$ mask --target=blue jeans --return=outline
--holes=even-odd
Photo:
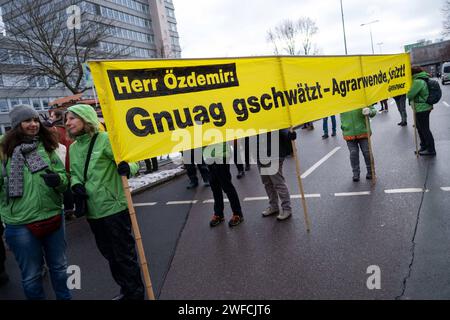
[[[324,118],[323,119],[323,128],[324,134],[328,134],[328,117]],[[332,128],[332,132],[335,133],[336,133],[336,119],[335,115],[333,115],[331,116]]]
[[[43,288],[42,271],[44,263],[44,255],[49,271],[53,289],[58,300],[67,300],[71,299],[71,293],[67,286],[67,261],[65,253],[66,248],[64,224],[64,217],[60,229],[41,239],[36,238],[28,229],[25,225],[6,225],[5,234],[6,241],[9,247],[14,254],[21,271],[22,283],[26,298],[30,300],[39,300],[46,299]]]

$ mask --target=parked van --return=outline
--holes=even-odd
[[[447,82],[450,82],[450,62],[446,62],[442,64],[441,81],[444,86]]]

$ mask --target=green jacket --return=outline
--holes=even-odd
[[[24,188],[22,197],[7,199],[5,179],[0,178],[0,209],[1,219],[4,223],[14,225],[19,225],[47,219],[61,213],[62,207],[62,193],[66,190],[68,182],[64,165],[55,152],[48,154],[43,145],[39,142],[37,152],[48,165],[48,169],[60,175],[61,183],[57,188],[52,188],[46,185],[41,175],[45,170],[33,173],[31,173],[28,167],[24,165]],[[8,159],[6,167],[7,176],[10,176],[10,159]],[[1,176],[3,177],[3,163],[0,167]]]
[[[124,210],[127,208],[127,202],[124,193],[121,178],[117,171],[117,168],[107,132],[99,132],[93,148],[87,172],[87,181],[84,181],[84,171],[85,163],[90,142],[92,138],[87,133],[76,138],[69,150],[70,160],[71,185],[80,184],[84,184],[89,197],[87,202],[88,206],[87,218],[92,219],[97,219],[112,215]],[[138,172],[138,165],[135,163],[130,163],[131,172],[132,176]]]
[[[340,114],[341,123],[341,127],[343,134],[345,140],[352,140],[364,138],[368,138],[368,130],[366,126],[365,116],[361,113],[363,108],[360,108]],[[368,108],[370,108],[370,112],[369,116],[373,118],[376,114],[376,110],[373,105]],[[370,128],[370,121],[369,126]]]
[[[408,93],[407,92],[407,97],[410,103],[414,101],[413,109],[415,105],[415,112],[421,112],[428,111],[433,109],[432,105],[427,104],[426,101],[429,95],[428,86],[424,79],[429,79],[429,74],[424,71],[413,75],[413,82],[411,87]]]
[[[219,143],[206,146],[203,150],[203,156],[207,164],[211,164],[215,161],[213,160],[218,160],[218,163],[223,163],[231,157],[231,152],[232,154],[231,148],[227,142],[223,142],[225,143]]]

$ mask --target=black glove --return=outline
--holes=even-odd
[[[297,136],[296,132],[294,131],[291,132],[290,130],[287,135],[288,139],[292,140],[296,140]]]
[[[76,184],[71,188],[74,195],[74,196],[79,198],[80,199],[88,199],[88,196],[85,188],[83,184],[77,183],[79,184]]]
[[[118,170],[119,175],[124,176],[125,176],[129,177],[131,172],[130,169],[130,167],[128,163],[124,161],[123,161],[119,163],[117,167],[117,172]]]
[[[56,173],[48,169],[46,169],[46,174],[41,174],[41,176],[44,180],[47,185],[48,186],[53,188],[59,186],[61,182],[61,178],[60,178],[59,174]]]

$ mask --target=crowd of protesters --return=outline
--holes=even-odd
[[[89,105],[78,104],[68,108],[65,114],[59,111],[52,111],[48,120],[43,122],[36,111],[29,105],[17,105],[10,111],[11,129],[2,138],[0,146],[1,165],[0,194],[0,230],[20,269],[23,289],[27,299],[45,299],[42,275],[42,266],[47,265],[56,299],[67,300],[72,298],[67,285],[67,266],[64,215],[85,216],[92,232],[98,249],[108,263],[113,278],[120,287],[120,294],[115,298],[127,300],[143,300],[145,294],[121,176],[129,177],[136,174],[139,167],[137,163],[120,162],[116,165],[109,138],[94,109]],[[197,169],[199,170],[205,186],[210,187],[214,198],[214,212],[209,224],[213,228],[225,221],[223,192],[227,195],[232,211],[228,225],[235,228],[245,220],[238,193],[232,182],[229,163],[233,156],[230,143],[221,143],[198,149],[200,161],[195,161],[194,150],[183,152],[190,181],[189,190],[198,187]],[[292,216],[290,195],[283,173],[283,160],[293,154],[294,141],[297,136],[294,130],[284,129],[256,136],[256,161],[261,180],[269,200],[268,207],[261,213],[263,217],[275,215],[280,222]],[[353,181],[357,182],[360,178],[359,149],[363,155],[366,166],[366,179],[374,179],[374,163],[370,161],[368,141],[372,132],[368,118],[376,115],[376,108],[372,105],[340,114],[342,133],[349,150]],[[395,97],[401,119],[400,126],[406,126],[405,102],[407,97],[415,112],[421,145],[419,156],[435,156],[436,152],[429,122],[430,113],[433,107],[427,103],[428,90],[425,81],[429,76],[420,68],[412,67],[413,83],[409,94]],[[235,151],[234,159],[238,169],[238,179],[243,178],[250,167],[250,138],[233,141]],[[5,269],[5,246],[0,240],[0,287],[9,281]],[[154,157],[147,162],[147,173],[158,169]],[[328,138],[328,119],[323,119],[324,139]],[[332,116],[332,137],[336,136],[336,118]],[[244,158],[239,160],[237,149],[243,149]],[[388,111],[387,102],[383,101],[383,110]],[[313,128],[312,122],[303,126],[309,129]],[[279,150],[270,150],[274,142]],[[266,148],[262,153],[258,148]]]

